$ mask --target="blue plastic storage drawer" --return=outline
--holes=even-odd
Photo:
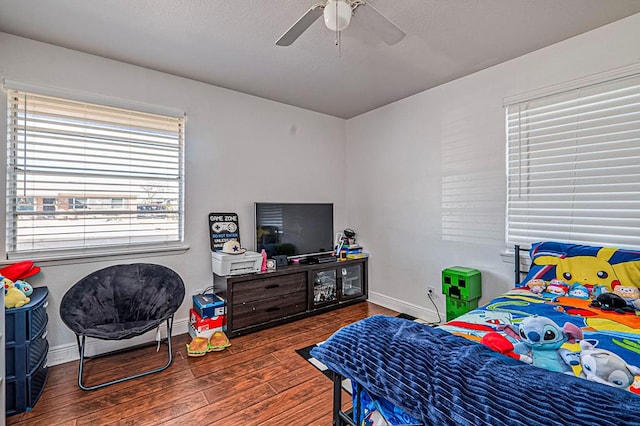
[[[28,341],[22,345],[16,345],[12,344],[6,346],[5,355],[6,362],[5,367],[5,374],[7,378],[23,378],[34,372],[36,368],[47,355],[49,346],[46,337],[46,330],[42,330],[40,334],[34,340]]]
[[[39,336],[46,326],[48,319],[46,310],[48,291],[47,287],[36,287],[30,298],[30,302],[24,306],[19,308],[5,309],[5,315],[6,345],[8,346],[12,344],[19,345],[23,344]]]
[[[47,377],[47,374],[46,357],[32,374],[28,375],[23,379],[6,379],[6,415],[8,416],[31,410],[41,395],[44,389]]]

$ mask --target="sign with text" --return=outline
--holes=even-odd
[[[209,231],[212,251],[217,251],[222,249],[225,242],[232,240],[237,240],[241,245],[238,216],[236,213],[209,213]]]

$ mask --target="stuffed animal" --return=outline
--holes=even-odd
[[[532,293],[536,294],[540,294],[543,293],[546,288],[547,284],[544,280],[540,279],[534,279],[529,281],[526,285]]]
[[[546,317],[538,315],[524,318],[517,329],[513,326],[509,326],[504,329],[505,333],[519,341],[514,347],[514,353],[531,356],[533,365],[553,371],[573,374],[572,366],[580,364],[575,354],[567,349],[561,347],[565,342],[574,343],[583,338],[582,330],[577,326],[568,322],[561,328],[552,320]]]
[[[613,311],[620,314],[631,313],[635,313],[635,307],[630,306],[625,299],[614,293],[602,293],[594,300],[593,300],[589,306],[599,308],[604,311]]]
[[[33,292],[33,287],[28,283],[25,281],[19,280],[14,282],[14,286],[25,293],[26,296],[30,296]]]
[[[554,299],[561,296],[565,296],[569,290],[569,285],[565,282],[558,280],[554,279],[548,283],[546,288],[542,294],[545,297]]]
[[[614,288],[613,294],[616,294],[624,299],[630,309],[628,309],[624,312],[631,312],[631,308],[638,316],[640,313],[637,311],[640,310],[640,289],[634,286],[627,286],[619,285]]]
[[[613,293],[618,295],[626,300],[632,299],[630,300],[640,299],[640,290],[635,286],[630,286],[618,285],[613,289]]]
[[[4,282],[5,300],[5,309],[18,308],[23,306],[28,303],[29,303],[30,299],[24,292],[16,287],[13,282],[7,278],[2,277],[2,281]]]
[[[4,283],[5,301],[5,309],[18,308],[30,302],[29,296],[33,293],[33,287],[22,279],[32,276],[40,272],[40,267],[35,265],[33,261],[27,260],[8,265],[0,268],[0,281]]]
[[[621,357],[614,353],[604,349],[597,348],[585,339],[580,342],[581,351],[580,356],[580,363],[583,369],[579,376],[589,380],[615,387],[622,388],[626,388],[633,384],[635,378],[640,372],[640,368],[626,363]]]
[[[577,282],[570,286],[568,293],[568,296],[585,300],[588,300],[590,297],[590,293],[588,288],[582,284]]]

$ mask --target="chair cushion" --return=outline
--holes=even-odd
[[[60,306],[60,314],[63,321],[75,334],[107,340],[117,340],[130,338],[144,333],[156,327],[165,320],[173,315],[184,299],[185,291],[183,281],[176,272],[161,265],[136,263],[125,265],[115,265],[93,272],[79,281],[66,292]]]

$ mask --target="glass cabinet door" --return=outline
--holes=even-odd
[[[313,273],[314,291],[314,306],[316,306],[327,303],[333,302],[337,300],[337,272],[334,268],[330,270],[322,271]]]
[[[340,268],[342,289],[341,293],[342,299],[348,299],[354,297],[358,297],[363,295],[363,283],[362,264],[350,266]]]

